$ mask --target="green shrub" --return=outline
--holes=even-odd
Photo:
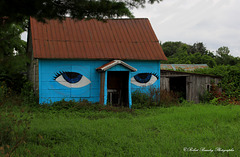
[[[21,90],[21,94],[22,104],[25,105],[32,106],[36,106],[38,104],[38,100],[36,95],[35,94],[33,90],[33,87],[31,82],[25,82],[25,84],[24,84],[22,89]]]
[[[204,103],[208,103],[212,98],[212,96],[210,92],[209,91],[205,91],[202,95],[199,95],[200,102]]]

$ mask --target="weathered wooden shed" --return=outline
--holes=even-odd
[[[221,77],[219,76],[201,74],[185,72],[174,71],[170,70],[161,70],[160,81],[161,82],[160,89],[163,90],[176,92],[180,94],[183,98],[189,101],[194,101],[192,102],[198,103],[200,102],[200,98],[204,93],[205,91],[209,91],[211,88],[211,83],[217,84],[221,81]]]
[[[84,99],[93,102],[99,102],[103,104],[114,103],[131,107],[132,103],[131,94],[134,90],[140,89],[146,89],[151,86],[155,86],[156,88],[160,88],[160,60],[167,60],[148,19],[114,19],[103,22],[95,20],[83,20],[79,21],[68,18],[61,22],[57,20],[49,20],[45,23],[41,23],[30,17],[30,26],[28,36],[28,53],[31,59],[31,63],[29,66],[29,79],[33,82],[35,90],[39,97],[39,103],[46,103],[58,101],[63,99],[68,100],[74,100],[78,101]]]

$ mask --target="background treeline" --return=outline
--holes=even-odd
[[[222,76],[222,80],[219,85],[222,89],[223,93],[218,93],[214,92],[211,94],[215,94],[210,98],[212,99],[214,97],[220,100],[235,102],[239,103],[240,99],[240,58],[230,55],[230,51],[229,48],[224,46],[217,49],[216,54],[206,49],[203,43],[194,43],[193,45],[189,45],[181,42],[173,42],[169,41],[161,44],[164,52],[168,59],[167,61],[163,61],[160,63],[167,64],[206,64],[211,68],[204,69],[200,69],[193,71],[196,73],[215,75]]]
[[[224,46],[219,48],[216,50],[216,54],[206,49],[206,48],[203,43],[199,42],[200,43],[194,43],[193,45],[189,45],[181,42],[173,42],[169,41],[162,44],[161,45],[162,47],[164,52],[168,59],[168,61],[162,61],[162,63],[169,64],[208,64],[209,67],[213,67],[219,65],[231,65],[231,66],[235,65],[240,64],[240,58],[230,55],[230,51],[229,48]]]

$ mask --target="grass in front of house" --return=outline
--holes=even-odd
[[[47,108],[27,108],[28,112],[23,112],[14,108],[15,114],[26,116],[28,115],[32,117],[26,141],[17,148],[13,156],[102,156],[229,156],[235,156],[240,153],[240,106],[218,106],[203,104],[198,105],[190,104],[177,107],[142,109],[138,109],[131,112],[124,111],[122,112],[115,112],[103,110],[78,110]],[[225,150],[234,149],[234,152],[230,152],[214,151],[218,148]],[[205,148],[207,150],[213,149],[213,152],[206,152],[200,150]],[[190,151],[192,148],[199,151]],[[4,113],[7,110],[1,109]]]

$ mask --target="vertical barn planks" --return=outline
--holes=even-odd
[[[200,98],[204,93],[206,91],[210,89],[210,86],[212,81],[216,84],[217,84],[221,81],[221,77],[217,76],[210,75],[206,75],[193,73],[182,72],[167,70],[161,70],[161,90],[166,90],[168,91],[173,90],[174,92],[174,89],[171,89],[170,79],[174,77],[176,81],[177,79],[175,78],[186,77],[186,100],[191,101],[198,103],[200,102]]]

